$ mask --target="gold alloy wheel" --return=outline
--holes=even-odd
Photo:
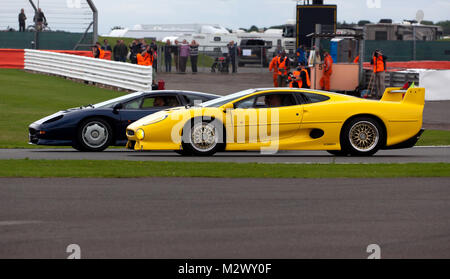
[[[214,124],[202,122],[197,124],[192,127],[191,132],[191,143],[193,148],[200,152],[206,152],[210,151],[215,148],[218,142],[218,138]]]
[[[359,121],[352,126],[349,133],[349,137],[350,143],[354,149],[360,152],[368,152],[374,149],[377,145],[379,141],[379,132],[377,127],[372,123],[368,121]]]

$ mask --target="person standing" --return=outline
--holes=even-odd
[[[38,31],[42,31],[44,26],[48,25],[47,24],[47,20],[41,8],[39,8],[36,12],[36,13],[34,17],[34,21],[36,26],[36,30]]]
[[[173,48],[169,39],[168,41],[167,39],[166,44],[164,47],[164,56],[165,66],[166,72],[171,72],[172,60],[172,52]]]
[[[104,39],[103,43],[104,43],[102,47],[102,48],[104,51],[108,51],[112,52],[112,48],[109,44],[107,39]]]
[[[236,73],[237,71],[236,64],[236,60],[237,48],[235,43],[233,42],[235,41],[230,41],[230,43],[228,45],[228,56],[230,61],[232,65],[232,73]]]
[[[103,59],[105,58],[105,52],[101,47],[101,45],[98,41],[95,46],[93,48],[93,54],[94,58]]]
[[[126,62],[127,58],[128,50],[127,46],[125,45],[123,40],[117,40],[117,44],[114,47],[113,51],[114,55],[114,59],[115,61]]]
[[[130,49],[130,59],[132,64],[137,64],[137,54],[140,53],[142,46],[138,41],[136,38],[129,47]]]
[[[324,54],[323,75],[320,81],[320,85],[322,90],[330,91],[330,80],[332,73],[332,69],[333,61],[331,57],[327,51],[325,51]]]
[[[116,44],[113,49],[113,53],[114,61],[120,61],[119,54],[120,40],[118,40],[117,39]]]
[[[287,56],[285,51],[282,51],[281,55],[279,56],[277,60],[278,76],[278,86],[281,87],[287,87],[287,82],[288,74],[290,67],[290,62],[288,57]]]
[[[191,63],[192,73],[196,74],[198,70],[197,67],[199,51],[199,44],[194,40],[193,40],[190,45],[190,57]]]
[[[153,51],[149,45],[147,46],[143,46],[140,53],[137,54],[137,64],[139,65],[152,67],[154,63],[154,56]],[[155,84],[156,74],[154,70],[152,72],[152,84]]]
[[[306,65],[306,53],[304,49],[303,45],[300,45],[297,50],[296,52],[297,58],[297,65]]]
[[[377,49],[374,53],[371,61],[371,65],[373,65],[373,72],[375,76],[376,93],[376,97],[380,99],[384,93],[385,89],[385,76],[386,64],[387,56],[383,55],[382,51]]]
[[[190,54],[189,51],[190,48],[186,40],[183,40],[182,44],[180,46],[180,55],[179,53],[180,58],[179,69],[180,67],[180,72],[185,73],[186,71],[186,67],[189,55]]]
[[[158,54],[158,47],[154,40],[152,38],[150,45],[150,49],[152,50],[154,59],[153,63],[153,67],[154,71],[156,71],[157,73],[158,68],[157,70],[158,62],[157,64]]]
[[[269,65],[269,72],[272,72],[273,70],[273,81],[274,87],[278,87],[278,66],[277,61],[281,54],[281,52],[278,52],[278,54],[274,56]]]
[[[19,26],[19,32],[25,32],[26,18],[27,20],[27,18],[24,12],[24,10],[22,7],[21,11],[18,16]]]
[[[179,63],[179,54],[180,50],[179,41],[175,39],[174,44],[172,47],[172,52],[174,56],[175,65],[176,69],[176,72],[180,72]]]

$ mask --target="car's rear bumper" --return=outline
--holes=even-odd
[[[410,148],[416,145],[416,144],[425,130],[426,129],[421,129],[416,135],[407,140],[397,144],[391,146],[387,146],[384,148],[382,148],[386,150],[393,149],[401,149]]]

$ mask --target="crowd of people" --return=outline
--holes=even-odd
[[[113,47],[109,43],[106,38],[102,43],[97,43],[93,48],[93,53],[95,58],[105,57],[102,51],[110,51],[112,55],[112,60],[120,62],[129,62],[133,64],[144,65],[150,65],[157,71],[158,64],[157,62],[158,56],[161,56],[161,61],[165,72],[169,73],[174,70],[178,73],[186,73],[189,61],[192,74],[198,73],[199,55],[199,44],[194,39],[190,43],[186,40],[179,41],[177,40],[173,41],[167,40],[164,45],[158,47],[154,39],[148,44],[145,39],[135,39],[127,46],[123,40],[119,39]],[[230,41],[219,56],[224,59],[222,60],[227,73],[230,67],[233,73],[237,73],[237,46],[235,42]],[[218,67],[218,58],[212,63],[212,70]],[[139,54],[146,58],[144,59],[139,59]],[[144,50],[147,54],[143,53]]]
[[[162,52],[163,52],[164,56],[165,72],[172,72],[172,60],[175,64],[175,71],[181,73],[185,73],[187,65],[188,59],[190,59],[192,73],[197,73],[198,71],[199,44],[193,39],[190,44],[186,39],[180,42],[176,39],[172,45],[171,40],[167,40]]]
[[[314,52],[310,51],[308,54],[302,45],[296,50],[296,58],[293,63],[291,61],[285,51],[279,51],[273,58],[269,65],[269,71],[273,73],[273,81],[274,87],[286,87],[288,86],[292,88],[311,88],[310,72],[310,68],[308,67],[309,61],[315,64],[322,64],[322,60],[318,48]],[[320,83],[321,90],[330,90],[330,80],[332,73],[333,60],[327,51],[324,52],[323,73]]]
[[[145,39],[134,39],[131,44],[127,46],[123,40],[117,40],[116,44],[112,48],[107,39],[105,39],[102,44],[98,43],[93,48],[94,57],[99,58],[102,56],[102,51],[110,51],[114,61],[125,62],[130,61],[130,63],[139,65],[152,66],[157,72],[158,46],[153,39],[149,45]],[[195,40],[189,43],[184,39],[181,43],[177,40],[173,43],[169,40],[167,40],[165,45],[160,48],[161,54],[164,58],[165,72],[172,72],[172,66],[174,63],[176,72],[185,74],[189,59],[191,65],[192,73],[198,73],[198,67],[199,45]]]

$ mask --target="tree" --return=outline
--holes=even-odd
[[[372,23],[368,20],[361,20],[358,22],[358,26],[363,26],[367,24],[371,24]]]
[[[436,23],[436,25],[441,26],[443,30],[443,34],[446,35],[450,35],[450,20],[445,20],[447,21],[441,21]]]
[[[252,31],[258,32],[259,30],[259,28],[257,26],[253,25],[252,25],[248,31],[249,32],[254,32]]]
[[[423,20],[421,22],[422,25],[434,25],[433,21]]]
[[[270,29],[284,29],[285,25],[275,25],[277,26],[272,26],[268,28]]]

